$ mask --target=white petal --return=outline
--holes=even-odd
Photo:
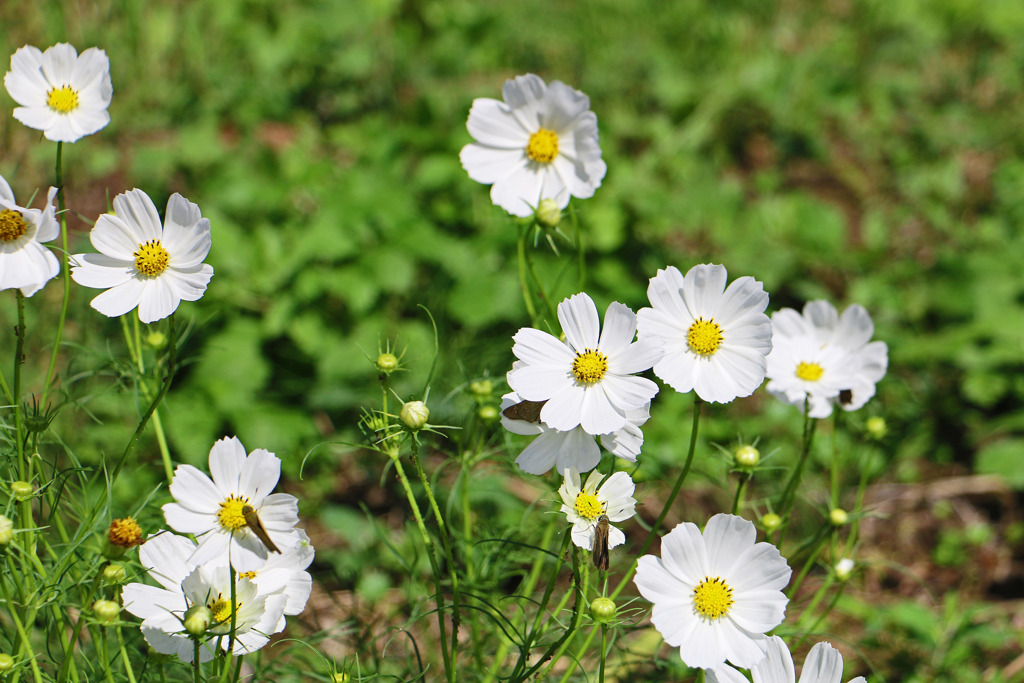
[[[597,349],[599,345],[600,323],[596,306],[591,298],[585,293],[579,293],[562,301],[557,308],[557,315],[567,341],[576,352],[580,353],[587,349]]]

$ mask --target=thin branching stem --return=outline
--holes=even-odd
[[[55,170],[59,218],[62,243],[61,265],[63,286],[63,298],[54,341],[41,399],[41,405],[45,405],[54,379],[57,360],[70,301],[71,283],[69,268],[69,252],[67,222],[65,216],[65,197],[62,164],[62,142],[58,142],[57,146]]]

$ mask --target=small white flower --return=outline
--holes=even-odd
[[[89,48],[79,55],[74,47],[60,42],[43,52],[32,46],[22,46],[11,58],[11,70],[6,73],[4,83],[11,97],[21,106],[14,109],[13,116],[28,127],[42,131],[48,140],[73,143],[82,137],[97,132],[109,123],[110,117],[107,110],[112,96],[109,61],[105,52],[97,48]]]
[[[168,533],[163,533],[150,538],[139,550],[139,559],[151,577],[160,584],[160,588],[140,583],[130,583],[122,590],[122,600],[126,610],[143,620],[141,630],[146,639],[158,652],[177,655],[182,661],[191,662],[194,654],[193,643],[188,637],[182,620],[187,609],[195,605],[207,606],[214,618],[209,633],[213,637],[203,643],[200,650],[200,661],[209,661],[218,647],[227,649],[229,640],[226,636],[230,633],[232,613],[234,613],[235,639],[234,654],[245,654],[263,647],[269,640],[270,635],[283,630],[288,597],[283,590],[267,591],[244,575],[236,577],[234,605],[231,599],[231,573],[225,561],[198,566],[191,559],[195,554],[196,544],[187,538]]]
[[[297,615],[303,611],[310,595],[312,586],[311,576],[306,570],[313,560],[315,553],[308,536],[303,530],[298,529],[299,542],[291,548],[279,554],[272,553],[264,565],[258,570],[243,574],[254,582],[263,594],[283,593],[286,598],[284,615]]]
[[[574,545],[589,551],[593,549],[595,527],[601,516],[606,516],[611,523],[624,521],[635,515],[634,483],[628,474],[621,471],[613,473],[601,484],[604,475],[597,471],[592,472],[582,488],[579,472],[572,468],[568,468],[563,471],[564,481],[558,492],[563,502],[560,511],[566,514],[567,520],[572,525],[571,538]],[[609,525],[608,547],[613,548],[625,542],[625,536],[621,530]]]
[[[551,429],[541,421],[533,422],[520,419],[512,419],[501,413],[501,422],[506,429],[515,434],[538,436],[521,453],[516,460],[521,470],[529,474],[544,474],[553,468],[559,472],[571,467],[580,472],[587,472],[596,467],[600,460],[600,449],[592,436],[579,427],[566,431]],[[643,434],[640,428],[650,417],[649,403],[643,408],[627,411],[627,424],[620,430],[599,437],[601,446],[616,456],[635,463],[643,443]],[[502,397],[501,411],[521,402],[522,398],[513,391]]]
[[[248,526],[242,508],[251,507],[263,524],[270,538],[283,554],[300,542],[299,531],[294,528],[298,521],[298,500],[293,496],[284,493],[270,494],[280,478],[280,460],[267,450],[258,449],[247,455],[244,447],[237,437],[220,439],[209,453],[209,464],[212,480],[192,465],[178,465],[169,490],[176,502],[162,506],[166,521],[175,531],[194,534],[199,544],[189,561],[197,566],[227,558],[238,572],[257,571],[265,565],[270,551]]]
[[[522,398],[533,401],[546,401],[540,415],[542,421],[553,430],[568,431],[580,426],[589,434],[610,434],[627,427],[631,411],[643,409],[659,390],[652,380],[632,375],[648,369],[661,357],[661,345],[647,340],[633,341],[636,329],[636,317],[628,307],[616,302],[608,306],[602,331],[595,304],[588,295],[581,293],[561,302],[558,307],[558,316],[566,342],[535,328],[521,328],[514,337],[513,353],[519,359],[507,375],[508,385]]]
[[[773,313],[773,351],[768,357],[768,391],[786,402],[802,408],[806,399],[811,417],[820,419],[830,416],[834,402],[846,410],[860,409],[874,394],[876,384],[884,376],[887,368],[887,345],[883,342],[869,342],[874,330],[870,316],[861,305],[850,305],[840,317],[830,303],[819,300],[806,303],[802,315],[789,307]]]
[[[58,189],[50,187],[44,210],[23,208],[16,204],[12,190],[6,180],[0,176],[0,290],[19,288],[24,296],[31,296],[59,272],[59,263],[55,255],[40,244],[55,239],[59,234],[59,226],[55,218],[53,201]]]
[[[765,659],[751,667],[753,683],[797,683],[793,660],[788,648],[782,639],[777,636],[773,636],[767,639]],[[841,654],[827,642],[820,642],[812,647],[806,659],[798,683],[842,683],[843,663]],[[708,683],[747,683],[747,678],[729,665],[723,665],[706,671]],[[848,683],[865,683],[865,678],[859,675]]]
[[[589,97],[557,80],[548,85],[540,78],[532,73],[505,82],[503,90],[504,102],[487,98],[474,99],[467,123],[469,132],[476,142],[464,146],[459,158],[472,180],[491,185],[492,202],[514,215],[523,217],[532,215],[542,199],[553,199],[559,208],[565,208],[571,196],[589,199],[600,185],[606,171],[599,144],[596,115],[589,110]]]
[[[654,367],[654,373],[681,394],[693,390],[704,401],[727,403],[738,397],[747,397],[764,381],[767,355],[771,349],[771,322],[764,312],[769,298],[761,283],[748,276],[737,279],[726,288],[727,273],[723,265],[695,265],[684,277],[676,267],[668,266],[649,281],[648,296],[652,307],[637,312],[639,338],[656,340],[664,344],[664,356]]]
[[[90,234],[90,239],[99,254],[77,254],[73,256],[72,278],[82,286],[108,289],[91,301],[91,307],[109,317],[118,317],[138,307],[140,321],[148,323],[163,319],[175,311],[181,301],[195,301],[202,297],[213,274],[213,267],[203,263],[211,247],[210,222],[202,217],[198,206],[176,193],[169,198],[163,226],[152,200],[144,191],[134,189],[116,197],[113,202],[115,214],[101,214]]]
[[[692,523],[681,523],[662,538],[662,557],[646,555],[639,559],[634,580],[642,596],[653,603],[651,621],[669,645],[680,648],[680,657],[689,667],[713,668],[727,661],[747,669],[765,657],[765,633],[782,622],[788,601],[782,590],[790,579],[791,569],[774,545],[756,541],[756,530],[752,523],[738,516],[719,514],[710,519],[703,533]]]

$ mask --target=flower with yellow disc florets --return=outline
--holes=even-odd
[[[639,559],[634,580],[642,596],[653,603],[651,621],[669,645],[679,647],[682,660],[693,668],[714,668],[727,660],[737,666],[748,668],[764,658],[767,632],[783,621],[788,600],[782,590],[789,582],[792,571],[775,546],[765,542],[756,543],[756,530],[751,522],[734,515],[718,514],[710,519],[703,533],[692,523],[680,524],[662,538],[661,557],[646,555]]]
[[[635,514],[634,483],[628,474],[622,471],[616,472],[604,479],[604,475],[594,470],[588,477],[586,484],[582,486],[579,472],[573,468],[563,470],[564,481],[558,492],[562,502],[560,510],[572,526],[571,537],[575,545],[588,551],[592,550],[596,529],[601,517],[607,517],[609,523],[608,532],[608,548],[613,548],[625,542],[625,534],[613,524],[629,519]]]

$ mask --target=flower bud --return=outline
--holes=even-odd
[[[104,568],[103,575],[103,582],[109,585],[114,585],[122,583],[126,578],[126,571],[124,565],[117,563],[110,563]]]
[[[498,419],[499,413],[497,407],[490,405],[484,405],[479,407],[477,414],[480,419],[486,422],[491,422]]]
[[[8,654],[4,653],[0,653],[0,674],[5,674],[13,669],[14,665],[14,660],[12,656]]]
[[[375,364],[379,372],[385,375],[389,375],[399,368],[399,360],[397,356],[390,352],[380,353],[377,358]]]
[[[615,618],[617,609],[615,603],[611,598],[605,597],[598,597],[591,602],[590,609],[591,618],[598,623],[604,624],[609,622]]]
[[[834,569],[836,576],[840,581],[846,581],[851,575],[855,565],[854,561],[850,558],[843,558],[835,565]]]
[[[21,481],[12,481],[9,485],[11,491],[15,498],[20,501],[25,501],[32,497],[34,491],[33,487],[29,482]]]
[[[761,524],[764,529],[769,532],[773,531],[779,528],[782,523],[782,519],[778,514],[772,513],[767,513],[761,517]]]
[[[493,382],[488,379],[472,381],[469,385],[469,390],[472,395],[479,400],[484,400],[491,397],[493,393]]]
[[[540,201],[535,212],[535,219],[542,227],[550,229],[556,228],[559,225],[562,214],[561,209],[556,201],[550,198],[545,198]]]
[[[867,419],[865,423],[865,429],[872,438],[879,440],[885,436],[887,432],[887,425],[884,418],[878,416],[874,416]]]
[[[400,418],[405,425],[412,431],[418,431],[426,426],[429,415],[429,410],[424,402],[420,401],[411,401],[403,404],[400,413]]]
[[[12,541],[14,534],[13,521],[0,513],[0,546],[6,545]]]
[[[348,683],[350,679],[349,674],[342,672],[336,672],[332,674],[331,679],[332,683]]]
[[[93,610],[100,622],[107,625],[113,624],[118,618],[120,611],[120,604],[109,600],[98,600],[93,603]]]
[[[213,621],[213,614],[209,608],[201,604],[197,604],[186,610],[183,620],[183,624],[186,630],[190,635],[197,636],[203,635],[209,628]]]
[[[831,524],[837,527],[840,527],[844,525],[848,522],[848,513],[844,510],[840,508],[833,508],[829,514],[829,520]]]
[[[148,345],[157,350],[161,350],[166,346],[168,339],[165,333],[157,331],[154,331],[147,334],[146,341]]]
[[[752,469],[758,465],[760,461],[760,453],[758,449],[751,445],[742,445],[735,450],[734,455],[734,461],[737,467],[744,469]]]

